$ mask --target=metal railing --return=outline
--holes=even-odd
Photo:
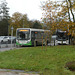
[[[11,46],[12,45],[12,47],[16,47],[16,41],[12,41],[12,43],[11,45],[11,41],[7,41],[5,42],[0,42],[0,48],[10,48]]]

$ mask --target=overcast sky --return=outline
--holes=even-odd
[[[41,6],[41,2],[43,2],[43,1],[48,1],[48,0],[6,0],[7,3],[8,3],[8,6],[11,9],[9,11],[10,16],[12,16],[13,13],[15,13],[15,12],[19,12],[24,14],[27,14],[28,17],[30,20],[34,20],[34,19],[41,20],[41,17],[42,17],[42,13],[43,12],[40,6]],[[52,0],[52,1],[60,1],[60,0]],[[61,0],[61,1],[63,1]]]
[[[25,14],[27,14],[29,19],[31,20],[35,19],[40,20],[42,16],[42,12],[41,7],[40,9],[41,3],[39,2],[43,1],[47,1],[45,0],[6,0],[7,4],[8,2],[8,7],[10,8],[9,13],[11,17],[14,12],[19,12]]]

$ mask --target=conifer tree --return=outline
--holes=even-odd
[[[9,35],[9,28],[8,30],[9,26],[8,20],[10,19],[9,14],[9,7],[8,9],[6,0],[2,0],[0,4],[0,35]]]

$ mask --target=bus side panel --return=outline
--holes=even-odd
[[[31,41],[33,46],[35,42],[37,46],[38,45],[42,45],[42,38],[40,38],[39,34],[40,36],[40,32],[38,31],[32,31],[31,34]]]
[[[32,45],[34,45],[35,37],[34,31],[31,31],[31,41]]]
[[[43,44],[41,43],[45,44],[45,40],[46,34],[45,36],[44,32],[38,31],[32,31],[31,34],[31,41],[33,46],[35,41],[36,43],[36,45],[41,45]],[[47,38],[47,42],[50,42],[48,40]],[[44,42],[42,42],[42,41],[43,41]]]

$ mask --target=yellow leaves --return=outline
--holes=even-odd
[[[69,35],[72,33],[68,32],[68,36]]]
[[[75,3],[73,6],[74,12],[75,10]]]
[[[11,34],[11,26],[15,27],[14,28],[14,35],[16,35],[16,29],[18,28],[22,28],[24,24],[24,27],[29,27],[29,22],[27,21],[29,21],[27,17],[27,14],[22,14],[18,12],[15,12],[10,19],[9,24],[10,22],[10,28],[9,26],[10,32]]]
[[[44,5],[43,9],[45,10],[44,13],[46,15],[43,15],[46,20],[43,22],[47,25],[48,29],[50,29],[52,31],[57,31],[55,30],[60,29],[64,31],[69,31],[68,35],[72,34],[70,35],[75,36],[75,23],[71,22],[68,22],[69,18],[68,14],[67,16],[68,10],[66,2],[61,3],[63,4],[58,4],[57,2],[53,2],[50,0],[48,0]],[[73,8],[75,8],[75,4],[74,6],[75,2],[73,5],[74,5]],[[60,8],[60,9],[59,10],[59,8]]]
[[[72,32],[72,36],[75,36],[74,32],[73,34]]]
[[[67,25],[70,25],[68,26],[69,32],[69,34],[72,34],[70,35],[75,36],[75,23],[71,22]]]

